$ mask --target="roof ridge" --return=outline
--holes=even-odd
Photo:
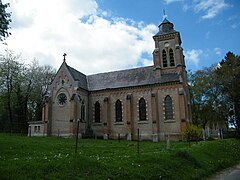
[[[140,69],[145,69],[154,67],[152,66],[145,66],[143,67],[139,67],[128,69],[118,70],[106,72],[102,72],[94,74],[87,75],[87,77],[98,75],[106,74],[115,73],[129,71]]]

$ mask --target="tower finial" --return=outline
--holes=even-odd
[[[163,21],[166,17],[167,19],[167,16],[164,8],[163,11]]]
[[[64,59],[63,57],[63,62],[66,62],[66,58],[67,54],[65,52],[63,55]]]

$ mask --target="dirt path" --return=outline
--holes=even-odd
[[[237,165],[233,167],[231,167],[219,172],[214,176],[210,177],[209,180],[240,180],[240,164]]]

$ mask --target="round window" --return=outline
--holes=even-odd
[[[67,101],[67,97],[64,93],[60,93],[62,94],[59,94],[57,100],[58,98],[58,104],[61,106],[65,105]]]

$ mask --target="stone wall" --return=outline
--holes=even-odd
[[[188,120],[187,108],[185,101],[184,92],[182,92],[182,84],[170,84],[165,86],[153,86],[143,87],[124,89],[113,90],[98,92],[93,92],[90,94],[89,113],[89,121],[95,135],[115,139],[119,137],[126,139],[137,139],[137,128],[140,132],[141,139],[158,141],[161,140],[165,140],[165,136],[169,135],[176,139],[175,137],[181,137],[181,130]],[[165,120],[164,107],[164,98],[168,95],[173,99],[173,110],[174,114],[173,119],[169,120]],[[146,102],[147,110],[147,117],[146,121],[139,121],[139,107],[138,103],[140,98],[144,98]],[[123,118],[123,122],[116,122],[115,117],[115,103],[118,99],[122,102]],[[94,104],[98,101],[101,106],[100,123],[94,123]],[[180,93],[179,88],[181,91]]]

